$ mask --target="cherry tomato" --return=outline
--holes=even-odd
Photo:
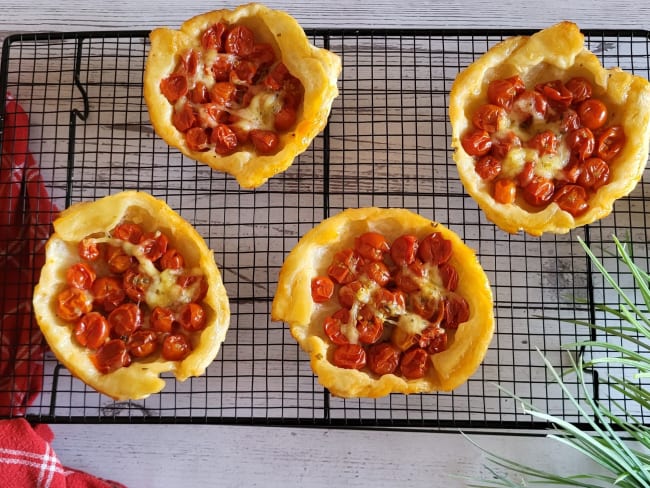
[[[101,254],[100,249],[97,243],[91,238],[84,238],[79,242],[78,247],[78,253],[81,258],[85,260],[91,261],[95,261],[99,258]]]
[[[109,312],[113,310],[123,302],[126,296],[121,283],[116,277],[101,277],[96,279],[91,288],[92,294],[96,304],[103,308],[105,311]]]
[[[400,373],[407,379],[418,379],[425,376],[429,364],[428,355],[425,349],[418,347],[413,347],[405,352],[402,357],[400,365]]]
[[[204,299],[207,294],[208,288],[209,288],[207,280],[204,275],[180,275],[176,281],[178,285],[185,289],[189,289],[189,293],[186,293],[192,301],[199,302]]]
[[[238,139],[235,133],[230,127],[224,124],[220,124],[212,129],[210,140],[215,146],[215,153],[222,155],[228,155],[233,153],[239,145]]]
[[[150,322],[151,326],[155,331],[163,333],[168,333],[172,331],[173,324],[175,319],[174,314],[169,308],[157,306],[153,309],[151,313]]]
[[[564,134],[569,133],[580,128],[581,126],[579,118],[577,112],[571,109],[568,109],[562,112],[560,122],[560,132]]]
[[[523,86],[523,82],[520,84],[510,79],[499,79],[491,81],[488,85],[487,94],[489,102],[510,111],[515,97],[519,94],[521,86]]]
[[[201,43],[202,47],[206,50],[210,49],[214,49],[219,52],[223,52],[224,48],[224,35],[227,29],[226,25],[220,22],[216,24],[205,30],[201,36]]]
[[[135,244],[139,243],[142,236],[143,232],[140,226],[136,224],[128,222],[125,222],[118,225],[113,229],[112,233],[112,237],[118,239],[130,242],[130,243]]]
[[[243,57],[249,56],[253,53],[255,41],[253,32],[248,27],[241,25],[233,27],[226,35],[225,42],[225,52]]]
[[[391,276],[390,272],[388,268],[383,262],[379,261],[371,261],[366,263],[362,268],[363,273],[380,286],[386,286],[390,280]]]
[[[533,179],[535,175],[535,161],[526,161],[519,173],[517,174],[516,178],[516,182],[518,186],[523,188],[529,184]]]
[[[355,369],[359,370],[366,366],[366,354],[364,348],[357,344],[347,344],[338,346],[334,351],[332,358],[332,363],[336,366],[347,369]]]
[[[200,127],[194,127],[185,132],[185,140],[187,145],[190,150],[195,151],[204,151],[208,149],[208,136],[204,128]]]
[[[474,129],[464,134],[461,138],[461,144],[466,153],[471,156],[482,156],[488,153],[492,146],[492,141],[490,135],[487,131],[479,129]]]
[[[109,374],[123,367],[128,367],[131,363],[131,358],[128,352],[126,344],[122,339],[112,339],[105,343],[93,354],[89,357],[97,369],[97,370],[104,374]]]
[[[297,119],[297,112],[295,108],[285,105],[275,114],[274,119],[274,129],[279,132],[286,131],[293,127]]]
[[[106,261],[111,272],[117,274],[123,273],[133,265],[133,257],[125,252],[122,247],[109,245],[106,248]]]
[[[133,303],[125,303],[112,310],[108,316],[108,322],[117,336],[124,337],[128,337],[139,328],[141,327],[143,319],[142,311],[139,306]]]
[[[517,186],[513,180],[508,178],[503,178],[495,181],[493,191],[493,198],[499,203],[506,204],[510,204],[514,202],[516,197]]]
[[[230,106],[235,98],[237,91],[236,85],[229,81],[221,81],[215,83],[209,90],[210,101],[222,106]]]
[[[336,253],[328,269],[328,276],[333,279],[334,282],[341,284],[346,284],[354,281],[357,277],[358,272],[360,268],[364,263],[360,256],[356,252],[351,249],[346,249]]]
[[[592,96],[592,86],[589,81],[582,77],[574,77],[567,81],[565,85],[568,90],[572,93],[573,99],[573,104],[578,104]]]
[[[622,126],[611,126],[603,131],[597,138],[596,151],[597,156],[607,162],[611,161],[622,149],[626,142],[626,138]]]
[[[486,104],[479,107],[474,113],[472,117],[472,121],[475,128],[491,133],[497,132],[499,129],[505,123],[505,119],[507,115],[505,110],[500,106],[493,104]]]
[[[342,333],[341,326],[348,323],[350,319],[349,311],[345,309],[340,309],[331,316],[326,317],[323,324],[323,328],[326,335],[333,344],[340,345],[348,344],[349,342],[348,338]]]
[[[469,320],[470,312],[469,305],[463,297],[459,295],[450,295],[445,300],[445,316],[443,320],[442,327],[449,329],[454,329],[458,328],[459,324],[463,323]]]
[[[570,159],[567,165],[562,169],[562,175],[560,179],[571,184],[576,183],[579,176],[582,170],[582,162],[574,154]]]
[[[492,135],[492,146],[490,154],[499,160],[505,159],[509,152],[513,149],[519,148],[522,144],[520,139],[513,131],[509,131],[503,135],[497,134]]]
[[[367,363],[370,370],[374,373],[378,375],[390,374],[395,372],[399,363],[400,356],[400,352],[396,347],[389,343],[385,342],[370,345],[367,352]]]
[[[517,96],[512,105],[512,113],[515,114],[519,119],[521,123],[531,119],[540,120],[545,118],[548,110],[548,102],[544,96],[537,92],[529,90],[526,90]]]
[[[446,330],[440,327],[428,327],[421,335],[418,345],[426,351],[429,355],[438,353],[443,351],[447,348],[448,336]]]
[[[130,299],[136,302],[140,302],[144,300],[147,291],[152,282],[152,278],[145,274],[140,272],[137,269],[131,268],[125,272],[123,276],[123,287],[126,294]]]
[[[211,72],[215,82],[224,82],[230,80],[230,73],[232,69],[233,65],[232,56],[223,54],[216,57],[214,62],[211,67]]]
[[[406,293],[412,293],[420,290],[421,285],[420,284],[419,279],[424,277],[425,273],[425,269],[423,263],[418,259],[406,267],[402,267],[395,275],[395,282],[398,288]]]
[[[192,350],[191,346],[187,338],[180,334],[170,334],[165,337],[162,344],[161,355],[165,360],[174,361],[179,361],[188,357]]]
[[[190,101],[196,104],[205,104],[210,101],[209,97],[209,93],[206,85],[202,82],[198,81],[190,91],[189,89],[188,97]]]
[[[356,329],[357,327],[359,341],[365,344],[371,344],[377,342],[383,333],[383,321],[378,317],[375,314],[371,307],[364,305],[361,309],[357,318]]]
[[[96,273],[89,265],[80,262],[67,269],[66,276],[66,282],[69,286],[85,290],[90,289],[96,278]]]
[[[180,58],[179,64],[174,72],[178,74],[183,74],[192,77],[196,74],[198,68],[199,60],[199,54],[195,50],[191,49]]]
[[[166,269],[178,270],[183,268],[184,264],[184,259],[182,255],[177,249],[173,248],[169,248],[161,258],[159,262],[161,269],[165,270]]]
[[[557,153],[557,139],[554,133],[549,130],[545,130],[545,131],[538,133],[528,140],[526,144],[527,146],[536,150],[540,156],[551,155]]]
[[[405,351],[409,349],[413,346],[417,344],[417,338],[415,334],[411,334],[398,327],[394,327],[391,333],[390,341],[397,349],[401,351]]]
[[[501,160],[490,154],[486,155],[478,158],[475,163],[475,170],[481,179],[488,181],[494,180],[500,173],[502,169],[502,165]]]
[[[184,133],[194,126],[197,122],[197,117],[194,110],[190,104],[184,104],[182,108],[173,112],[172,117],[172,123],[177,130]]]
[[[110,328],[108,322],[104,316],[98,312],[89,312],[81,317],[75,326],[73,331],[73,335],[79,344],[94,351],[104,344],[109,337]]]
[[[390,249],[390,256],[394,263],[399,266],[404,266],[412,264],[416,260],[419,243],[416,236],[408,234],[404,234],[395,239]]]
[[[578,178],[577,183],[585,189],[589,189],[591,188],[595,190],[609,182],[610,174],[610,169],[607,163],[601,159],[594,157],[586,160],[582,165],[581,172]]]
[[[594,130],[603,127],[607,120],[608,114],[608,110],[605,104],[598,99],[591,98],[584,101],[578,106],[577,112],[583,126],[587,127],[589,129]]]
[[[341,286],[338,291],[338,299],[340,304],[347,309],[351,309],[354,304],[358,299],[359,292],[363,287],[360,281],[356,280]]]
[[[582,186],[569,184],[559,189],[554,195],[553,200],[561,209],[569,213],[575,217],[579,216],[585,212],[588,208],[587,196],[586,191]]]
[[[328,301],[332,297],[334,290],[334,283],[329,277],[325,276],[318,276],[313,278],[311,282],[311,290],[312,300],[316,303],[323,303]]]
[[[457,288],[459,279],[457,270],[453,266],[448,263],[444,263],[439,266],[438,270],[441,277],[443,286],[449,291],[453,291]]]
[[[393,317],[401,315],[406,311],[406,298],[404,293],[399,290],[392,291],[384,288],[378,290],[374,293],[372,298],[376,312],[385,317]]]
[[[288,75],[283,87],[283,102],[285,106],[297,109],[300,105],[304,97],[304,88],[299,80],[295,77],[291,75]]]
[[[192,302],[184,305],[180,310],[176,319],[183,328],[189,331],[198,331],[204,329],[207,324],[207,318],[206,313],[203,307],[197,303]]]
[[[288,79],[289,73],[285,65],[281,61],[274,66],[263,80],[263,84],[270,89],[274,91],[278,91],[282,89],[284,82]]]
[[[145,257],[153,262],[158,261],[167,251],[169,241],[166,235],[160,232],[148,232],[143,235],[139,243],[139,249]]]
[[[270,44],[266,43],[256,43],[251,54],[247,57],[252,60],[259,66],[269,66],[275,61],[276,57],[275,52],[273,48]]]
[[[546,204],[551,201],[555,190],[555,186],[552,180],[539,176],[535,176],[529,184],[524,187],[523,195],[525,200],[531,205],[536,206],[541,206]]]
[[[439,310],[442,302],[435,297],[425,295],[421,293],[414,293],[409,295],[409,303],[411,310],[426,320],[432,320]]]
[[[133,356],[139,358],[144,358],[154,353],[157,348],[157,336],[154,331],[146,329],[141,329],[134,332],[128,339],[127,346],[129,353]]]
[[[355,251],[363,258],[373,261],[381,261],[383,257],[384,253],[388,252],[390,249],[389,245],[384,236],[375,232],[366,232],[355,238]]]
[[[568,146],[572,152],[574,154],[581,160],[585,160],[591,156],[595,147],[595,141],[593,133],[589,128],[582,127],[580,128],[569,132],[566,141]]]
[[[160,86],[161,93],[165,96],[170,103],[174,104],[187,93],[188,88],[188,84],[186,76],[182,74],[172,74],[161,81]]]
[[[553,80],[539,85],[534,88],[541,93],[546,99],[555,105],[561,107],[567,107],[572,103],[573,95],[571,91],[565,86],[561,80]]]
[[[68,321],[73,321],[78,319],[92,310],[92,297],[84,290],[73,287],[68,287],[57,295],[56,304],[56,314],[62,319]]]
[[[279,137],[274,131],[258,129],[254,129],[249,132],[250,139],[257,152],[262,155],[267,155],[276,153],[278,151],[280,142]]]
[[[422,261],[436,266],[448,261],[451,257],[453,252],[451,241],[444,238],[441,234],[436,232],[426,236],[420,243],[417,254]]]

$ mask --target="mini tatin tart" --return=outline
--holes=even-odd
[[[545,232],[562,233],[593,222],[610,214],[616,200],[629,194],[641,178],[647,163],[650,140],[650,83],[646,79],[625,72],[618,68],[605,69],[594,54],[585,48],[583,35],[574,23],[563,22],[531,35],[508,38],[493,47],[458,75],[451,89],[449,110],[452,127],[452,144],[459,175],[467,191],[477,202],[487,217],[506,232],[515,233],[522,230],[532,235],[540,235]]]
[[[338,94],[337,82],[341,69],[341,59],[334,53],[311,44],[297,21],[286,13],[252,3],[231,10],[218,10],[197,16],[183,23],[179,31],[160,27],[150,33],[151,47],[146,63],[144,77],[144,95],[154,129],[160,137],[189,157],[234,176],[243,188],[255,188],[266,182],[268,178],[286,170],[293,162],[295,157],[306,149],[326,125],[333,101]]]
[[[311,366],[321,384],[334,395],[342,397],[379,397],[394,393],[449,391],[464,383],[476,370],[486,354],[494,329],[492,294],[487,278],[474,252],[452,231],[406,209],[351,208],[323,221],[303,236],[288,256],[280,272],[277,290],[272,306],[272,319],[287,322],[292,335],[310,356]]]
[[[33,303],[36,319],[52,351],[60,362],[74,375],[96,390],[117,400],[142,399],[163,389],[166,382],[159,376],[168,371],[180,381],[202,374],[218,353],[230,323],[229,301],[212,252],[194,228],[164,202],[144,192],[126,191],[91,202],[76,204],[65,210],[54,222],[54,233],[46,243],[46,261],[34,293]]]

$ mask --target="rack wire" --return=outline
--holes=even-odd
[[[9,92],[27,109],[31,119],[30,144],[51,198],[61,208],[126,189],[145,190],[164,200],[197,228],[213,250],[231,300],[232,322],[222,350],[204,375],[181,383],[169,378],[165,390],[143,401],[117,403],[85,386],[48,353],[44,358],[43,389],[27,412],[27,418],[40,422],[184,422],[411,428],[542,428],[548,426],[525,415],[497,384],[566,420],[581,423],[575,409],[551,380],[537,349],[558,369],[568,368],[576,351],[563,350],[560,345],[591,337],[592,331],[572,321],[602,319],[594,304],[615,300],[592,268],[576,237],[584,237],[615,277],[629,284],[629,279],[612,254],[612,233],[630,242],[639,265],[647,270],[650,179],[646,176],[630,196],[617,202],[613,214],[599,222],[563,235],[526,236],[505,234],[488,221],[461,185],[452,159],[447,111],[449,90],[457,73],[500,40],[523,31],[375,30],[308,30],[312,42],[340,54],[343,64],[339,97],[335,100],[328,127],[287,171],[255,191],[241,190],[234,179],[182,156],[154,135],[142,95],[142,74],[149,47],[148,32],[97,32],[15,35],[4,40],[0,86],[3,100]],[[493,288],[497,331],[482,366],[467,383],[451,393],[395,395],[380,399],[343,400],[332,396],[319,385],[310,368],[307,355],[301,351],[283,323],[270,321],[270,309],[279,268],[298,238],[323,219],[346,208],[363,206],[404,207],[447,225],[476,250]],[[650,77],[650,47],[648,32],[587,31],[587,47],[598,55],[605,66],[619,66],[640,76]],[[568,386],[578,398],[584,397],[574,378],[567,377]],[[587,387],[604,399],[601,382],[594,381]],[[0,230],[0,243],[8,238],[6,228]],[[8,382],[14,385],[20,380],[17,373]],[[7,281],[6,270],[0,270],[0,280]],[[0,310],[8,306],[1,295]],[[14,313],[31,314],[27,308]]]

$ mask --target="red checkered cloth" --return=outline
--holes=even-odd
[[[29,137],[29,119],[23,108],[7,93],[0,173],[0,308],[0,384],[0,417],[10,417],[22,415],[42,389],[43,354],[46,346],[31,313],[32,293],[44,261],[43,247],[50,233],[50,225],[58,210],[50,201],[37,164],[28,147]]]
[[[23,488],[27,487],[42,488],[127,488],[120,483],[95,477],[85,472],[64,467],[53,450],[50,444],[54,437],[50,428],[46,425],[38,425],[33,429],[26,420],[20,418],[0,421],[0,485],[4,488]]]

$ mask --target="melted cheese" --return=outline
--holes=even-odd
[[[274,129],[275,114],[282,108],[282,101],[277,92],[261,91],[254,96],[248,106],[231,112],[237,115],[240,119],[232,125],[234,125],[248,131],[255,129],[270,130]]]

